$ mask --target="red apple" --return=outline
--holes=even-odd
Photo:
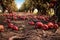
[[[13,24],[11,23],[9,23],[8,26],[9,28],[13,28]]]
[[[13,29],[17,31],[18,31],[18,27],[14,25],[12,28]]]
[[[35,24],[39,27],[43,27],[43,23],[42,22],[38,22]]]
[[[53,28],[54,26],[55,25],[51,22],[50,22],[47,24],[49,28]]]
[[[58,24],[54,24],[54,28],[57,29],[58,28]]]
[[[32,25],[36,24],[33,22],[28,22],[28,24]]]
[[[45,25],[42,27],[45,31],[46,30],[49,28],[47,24],[43,24]]]
[[[8,27],[13,29],[15,30],[19,30],[17,29],[19,28],[11,23],[10,24],[9,22]]]
[[[44,16],[40,16],[40,20],[41,19],[45,20],[45,17]]]
[[[45,20],[48,21],[49,19],[48,15],[47,17],[46,15]]]

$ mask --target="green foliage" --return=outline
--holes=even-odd
[[[10,12],[15,11],[17,11],[17,8],[14,0],[1,0],[0,3],[1,1],[1,5],[3,9],[3,13],[6,9]]]
[[[21,7],[20,10],[32,10],[36,8],[39,10],[43,10],[41,9],[46,8],[47,4],[46,6],[46,2],[50,2],[47,0],[25,0],[25,1]]]
[[[20,11],[25,11],[26,10],[27,11],[31,6],[31,0],[29,1],[30,0],[25,0],[25,1],[22,6],[21,5]]]

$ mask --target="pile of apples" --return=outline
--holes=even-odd
[[[26,16],[22,16],[12,13],[8,14],[3,14],[2,16],[6,17],[7,19],[14,20],[26,20],[28,18]]]
[[[25,20],[29,18],[26,16],[20,16],[19,19],[21,20]]]
[[[5,14],[3,15],[7,18],[6,21],[8,23],[8,27],[14,29],[14,30],[18,30],[18,27],[11,23],[11,19],[18,20],[24,20],[29,19],[28,22],[29,20],[28,24],[31,25],[35,25],[36,28],[41,28],[45,30],[50,29],[54,29],[52,28],[57,29],[59,25],[56,23],[55,24],[55,19],[53,18],[57,18],[53,16],[51,19],[49,16],[43,15],[36,15],[38,16],[34,15],[21,16],[14,14]]]
[[[35,27],[37,28],[41,28],[45,30],[52,29],[57,29],[58,28],[58,24],[50,22],[46,23],[48,24],[44,24],[41,22],[37,22]]]
[[[7,19],[3,22],[7,23],[9,29],[10,28],[14,30],[18,31],[18,27],[12,23],[10,19]]]
[[[14,30],[18,31],[18,27],[11,23],[8,23],[8,27]]]
[[[28,22],[29,25],[35,25],[35,28],[41,28],[45,30],[52,29],[57,29],[59,25],[56,23],[55,24],[55,19],[54,18],[56,17],[54,17],[50,19],[50,17],[48,16],[29,16],[31,17],[31,21]]]
[[[8,19],[12,19],[10,20],[15,19],[17,18],[17,15],[12,13],[8,14],[4,14],[2,15]]]

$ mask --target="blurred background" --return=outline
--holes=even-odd
[[[44,14],[48,12],[45,12],[51,8],[55,10],[55,14],[57,9],[59,10],[60,8],[59,9],[60,5],[59,6],[60,1],[58,0],[0,0],[0,11],[4,12],[8,12],[6,11],[11,12],[33,12],[35,8],[36,9],[37,9],[39,13],[40,13]]]

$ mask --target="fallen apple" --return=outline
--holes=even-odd
[[[44,16],[40,16],[39,19],[45,20],[45,17]]]
[[[47,24],[43,24],[45,25],[41,28],[45,30],[49,29],[48,25]]]
[[[39,27],[43,27],[43,23],[41,22],[36,22],[36,25]]]
[[[8,26],[9,28],[13,28],[13,24],[11,23],[9,23]]]
[[[58,28],[58,24],[54,24],[54,28],[57,29]]]
[[[18,27],[11,23],[9,23],[8,26],[10,28],[15,29],[13,30],[18,30]]]
[[[50,22],[47,24],[49,28],[53,28],[54,26],[55,25],[51,22]]]
[[[18,27],[14,25],[12,28],[13,29],[17,31],[18,31]]]
[[[33,25],[35,24],[33,21],[32,22],[28,22],[28,24]]]

